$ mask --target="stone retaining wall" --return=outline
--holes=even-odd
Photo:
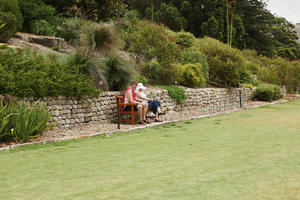
[[[67,97],[60,96],[43,98],[41,101],[48,104],[47,106],[53,115],[51,121],[55,123],[60,128],[64,128],[81,125],[81,124],[93,122],[108,122],[115,121],[117,116],[115,95],[122,95],[122,92],[102,92],[99,97],[87,97],[83,98]],[[184,89],[188,99],[181,105],[178,105],[174,99],[172,99],[166,90],[151,90],[147,91],[149,97],[160,101],[162,106],[163,111],[170,112],[188,110],[197,110],[204,113],[234,109],[240,107],[240,103],[244,105],[251,99],[252,91],[247,88],[236,88],[232,89],[218,88],[203,88],[199,89]],[[38,99],[30,98],[25,98],[25,100],[28,104],[32,104]],[[242,102],[240,102],[240,93]]]

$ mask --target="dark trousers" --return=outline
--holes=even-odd
[[[153,101],[149,101],[148,104],[148,110],[149,108],[152,112],[153,111],[154,114],[158,113],[157,112],[158,107],[160,107],[160,103],[156,100],[151,100]]]

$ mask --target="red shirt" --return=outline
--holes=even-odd
[[[123,97],[123,104],[125,100],[125,95],[128,91],[132,91],[132,96],[134,101],[136,101],[136,95],[135,91],[132,90],[130,86],[129,88],[126,89],[124,94]]]

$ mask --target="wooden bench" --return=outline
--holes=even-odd
[[[116,101],[118,108],[117,107],[118,111],[118,116],[119,122],[131,122],[132,125],[136,124],[135,123],[135,119],[134,121],[135,116],[135,112],[138,112],[134,110],[134,103],[123,103],[123,96],[114,96],[116,97]],[[131,119],[122,119],[122,115],[125,115],[123,114],[131,115]],[[125,111],[123,110],[125,106],[131,106],[131,110],[127,111]]]
[[[117,110],[118,108],[118,118],[119,122],[131,122],[132,125],[136,124],[135,123],[135,113],[137,113],[138,112],[134,110],[134,105],[136,104],[132,103],[123,103],[123,96],[115,96],[117,105],[118,106]],[[122,115],[125,115],[123,114],[131,115],[131,119],[124,119],[123,120]],[[123,110],[125,106],[131,106],[131,109],[129,111],[125,111]],[[152,110],[148,110],[149,113]]]

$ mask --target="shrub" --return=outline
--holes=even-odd
[[[52,22],[56,21],[55,16],[54,16],[56,11],[53,7],[44,3],[43,0],[19,0],[18,3],[20,9],[22,13],[24,21],[23,22],[23,31],[26,32],[31,32],[30,28],[32,27],[32,23],[34,23],[36,19],[37,20],[45,20],[49,23],[51,24]]]
[[[45,20],[36,20],[31,23],[31,28],[30,28],[32,33],[35,34],[39,35],[54,36],[56,35],[56,31],[54,27],[51,25]]]
[[[205,86],[205,79],[202,72],[202,64],[200,63],[197,63],[193,64],[188,64],[183,66],[183,71],[181,75],[182,77],[182,81],[179,83],[181,84],[188,87],[201,87]]]
[[[155,61],[150,61],[152,62],[144,62],[139,64],[139,68],[141,72],[142,75],[146,77],[151,84],[170,84],[175,82],[177,74],[173,66],[168,67],[164,66],[162,66],[159,62]]]
[[[194,35],[188,32],[180,31],[182,32],[178,32],[176,35],[175,41],[176,43],[177,44],[183,49],[189,48],[193,46],[195,41],[195,39]]]
[[[57,29],[58,33],[58,36],[64,38],[66,41],[72,45],[78,45],[80,40],[80,30],[84,23],[89,23],[77,18],[71,18],[69,19],[65,19],[63,23],[59,25]]]
[[[76,65],[72,66],[47,61],[45,58],[36,54],[32,54],[14,51],[3,51],[0,55],[0,91],[3,93],[21,97],[32,96],[38,97],[63,95],[68,96],[98,95],[97,89],[93,85],[93,83],[90,77],[80,71],[80,66]]]
[[[204,52],[207,57],[209,65],[209,71],[210,81],[227,86],[232,87],[238,87],[241,82],[242,73],[246,73],[246,60],[242,53],[237,49],[235,49],[226,44],[224,44],[216,40],[211,38],[206,37],[203,39],[198,39],[196,43],[196,48]]]
[[[0,12],[0,20],[5,23],[5,25],[1,31],[0,34],[0,42],[6,42],[16,33],[17,29],[15,16],[14,15],[10,13]]]
[[[48,123],[51,117],[51,115],[46,108],[46,105],[39,103],[41,102],[36,102],[32,107],[28,107],[24,101],[15,104],[11,104],[4,106],[0,101],[0,141],[26,141],[35,137],[41,134],[48,129],[49,125]]]
[[[135,54],[136,56],[137,63],[144,61],[148,61],[156,58],[158,62],[164,65],[168,66],[172,63],[174,63],[179,59],[180,55],[180,51],[175,42],[175,38],[169,36],[164,26],[155,24],[147,21],[140,21],[136,24],[131,24],[127,29],[123,29],[123,34],[126,44],[126,49],[131,53]]]
[[[201,63],[202,67],[202,69],[203,75],[206,81],[209,81],[209,66],[207,62],[206,56],[197,49],[192,47],[184,50],[181,55],[181,60],[180,62],[185,65],[186,64],[190,64]]]
[[[136,79],[137,82],[139,83],[143,83],[144,85],[148,85],[149,84],[148,80],[145,76],[141,75],[138,75]]]
[[[254,92],[253,94],[253,98],[257,100],[265,101],[269,101],[276,100],[281,98],[281,95],[279,86],[271,84],[260,84]]]
[[[0,0],[0,19],[1,25],[4,24],[5,24],[4,28],[3,26],[0,33],[0,42],[6,42],[15,34],[18,29],[21,29],[22,25],[22,16],[20,11],[16,0]]]
[[[168,92],[171,97],[171,98],[175,99],[177,103],[182,104],[184,100],[186,100],[187,97],[185,93],[184,89],[173,86],[160,85],[159,87],[168,91]]]

